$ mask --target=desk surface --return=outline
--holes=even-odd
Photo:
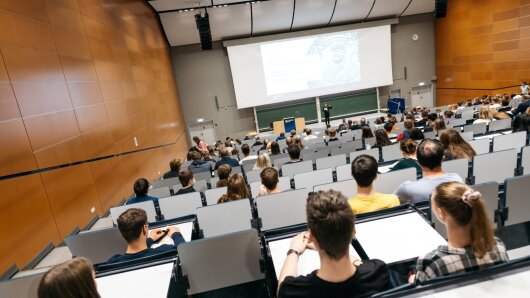
[[[282,267],[285,260],[287,256],[287,251],[289,250],[292,237],[288,238],[274,241],[270,241],[268,244],[270,249],[271,256],[273,261],[274,268],[277,278],[279,278]],[[316,250],[306,249],[303,254],[299,257],[298,266],[298,275],[305,275],[309,274],[315,270],[320,268],[320,261],[318,253]],[[356,259],[360,259],[353,247],[350,244],[350,254],[356,258]]]
[[[171,225],[160,227],[156,227],[165,230],[169,227],[174,226],[180,227],[181,233],[186,242],[190,242],[191,240],[192,233],[193,227],[193,221],[188,222],[179,224]],[[172,238],[167,235],[164,238],[157,243],[152,245],[151,248],[155,248],[165,244],[169,244],[174,245],[174,242]],[[150,231],[152,230],[151,228]]]
[[[388,264],[413,259],[422,256],[435,249],[440,245],[446,245],[447,243],[438,232],[434,229],[416,212],[413,212],[404,214],[355,224],[356,230],[356,237],[359,242],[370,259],[379,259]]]
[[[454,285],[457,287],[429,295],[426,297],[449,298],[455,298],[482,297],[480,298],[492,297],[496,298],[501,297],[528,297],[530,292],[530,271],[526,271],[483,281],[470,285],[462,286]]]
[[[143,298],[147,297],[154,298],[166,298],[173,267],[173,262],[165,264],[139,269],[102,277],[96,278],[97,287],[98,291],[102,298],[119,298],[123,297],[132,298]]]

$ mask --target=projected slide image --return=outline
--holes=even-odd
[[[264,44],[260,46],[266,86],[268,96],[299,91],[355,83],[361,81],[361,75],[357,32],[345,32],[294,40]]]

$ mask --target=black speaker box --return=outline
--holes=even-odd
[[[436,19],[446,17],[447,10],[448,0],[435,0],[435,7],[434,16]]]
[[[204,50],[211,50],[213,47],[210,27],[208,13],[205,13],[201,14],[197,14],[195,15],[195,19],[200,38],[201,45],[201,49]]]

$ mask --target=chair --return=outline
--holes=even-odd
[[[528,192],[529,187],[530,183],[530,175],[521,176],[505,179],[505,207],[508,208],[508,216],[505,222],[505,226],[509,226],[530,221],[530,208]]]
[[[350,163],[358,156],[363,155],[368,155],[372,156],[378,161],[380,160],[379,155],[379,148],[370,148],[372,149],[368,149],[359,151],[351,152],[349,157]]]
[[[302,157],[303,161],[307,161],[311,160],[313,164],[315,164],[317,159],[321,158],[328,157],[329,153],[331,149],[327,148],[323,148],[313,152],[306,152],[308,153],[303,152]]]
[[[424,138],[427,139],[435,139],[436,137],[436,133],[435,131],[432,131],[428,132],[424,132]]]
[[[174,177],[176,178],[163,179],[155,181],[154,180],[151,184],[153,188],[168,187],[179,183],[179,179],[178,177]]]
[[[192,193],[184,194],[161,199],[159,200],[160,210],[163,215],[165,219],[170,219],[177,218],[189,215],[196,214],[196,209],[202,206],[202,200],[199,192],[194,192]]]
[[[242,199],[240,200],[234,201],[198,208],[196,212],[200,228],[205,238],[227,234],[241,231],[251,229],[252,213],[249,199]]]
[[[473,119],[474,115],[474,109],[470,109],[468,110],[463,110],[462,113],[462,118],[460,119],[467,120],[465,121]]]
[[[473,132],[471,131],[469,132],[460,132],[460,136],[467,142],[472,141],[473,139]]]
[[[395,160],[402,159],[403,155],[400,149],[400,145],[399,144],[396,144],[392,145],[382,146],[382,158],[384,162],[394,161]]]
[[[345,164],[347,165],[337,166],[336,169],[336,173],[337,181],[349,180],[352,179],[351,170],[351,165],[349,164]]]
[[[206,190],[204,194],[206,199],[207,205],[213,205],[217,204],[217,202],[222,195],[226,194],[227,190],[227,189],[226,185],[225,187],[221,187],[213,189],[207,190]]]
[[[272,163],[274,164],[274,161],[280,158],[287,158],[289,157],[288,153],[281,153],[283,154],[274,155],[270,155],[269,157]]]
[[[171,196],[170,190],[171,189],[167,186],[163,187],[150,189],[148,191],[148,195],[151,196],[159,198],[162,198]]]
[[[448,173],[458,173],[465,182],[468,177],[469,169],[469,162],[467,158],[460,158],[462,159],[458,159],[446,161],[445,160],[442,164],[442,168],[443,172]]]
[[[464,126],[463,125],[464,132],[474,131],[473,132],[473,134],[476,135],[481,134],[485,134],[487,130],[487,124],[485,123],[474,123],[476,124],[472,124]]]
[[[243,168],[245,172],[252,171],[254,167],[255,166],[256,160],[251,160],[254,162],[250,163],[246,163],[241,166]]]
[[[495,181],[502,184],[506,178],[513,177],[517,164],[517,151],[513,149],[490,153],[474,156],[473,161],[473,170],[474,184],[477,184],[486,182]]]
[[[335,167],[346,164],[346,155],[344,154],[339,154],[341,155],[337,155],[328,157],[318,158],[316,161],[316,169],[319,170],[327,168],[331,168],[333,172],[337,168]]]
[[[256,170],[252,171],[246,172],[246,180],[248,184],[251,184],[253,182],[262,180],[261,179],[260,175],[262,171],[263,170]]]
[[[325,169],[313,171],[312,172],[300,173],[294,175],[295,190],[296,189],[306,188],[310,192],[316,184],[329,183],[333,182],[333,176],[331,168],[325,168]]]
[[[279,177],[278,187],[283,191],[291,190],[291,186],[290,179],[289,177]],[[259,195],[259,189],[261,185],[261,180],[250,183],[250,187],[252,196],[252,198],[257,198]]]
[[[410,181],[416,181],[417,179],[416,168],[406,168],[398,171],[389,172],[382,174],[378,174],[377,178],[373,182],[373,187],[376,192],[390,194],[394,192],[403,182]]]
[[[461,126],[466,124],[466,119],[461,118],[459,119],[452,119],[450,123],[454,127]]]
[[[313,170],[313,164],[311,160],[307,161],[302,161],[294,163],[286,164],[282,165],[281,170],[282,168],[282,176],[286,177],[290,177],[292,179],[294,175],[300,173],[309,172]]]
[[[485,203],[486,211],[491,222],[494,223],[495,214],[498,209],[499,205],[499,183],[495,182],[488,182],[484,183],[478,184],[472,186],[473,189],[480,192]],[[530,220],[530,215],[529,218]]]
[[[291,160],[290,157],[282,157],[284,158],[279,158],[274,161],[273,164],[275,167],[281,169],[282,165],[290,161]]]
[[[357,189],[356,182],[352,179],[350,174],[350,179],[331,183],[323,184],[318,185],[314,186],[313,191],[316,192],[321,190],[326,191],[333,189],[334,190],[339,191],[349,199],[355,197],[357,193]]]
[[[522,147],[526,146],[527,135],[526,131],[519,131],[521,132],[516,132],[509,134],[497,136],[493,137],[493,151],[499,151],[514,148],[520,153]],[[509,118],[504,120],[510,120]]]
[[[490,140],[487,138],[482,138],[484,139],[479,139],[470,141],[468,142],[475,151],[477,155],[489,153],[490,151]]]
[[[114,225],[116,225],[118,217],[124,212],[132,208],[137,208],[142,209],[146,212],[147,216],[149,222],[155,222],[156,220],[156,213],[153,201],[145,201],[143,202],[137,203],[110,208],[110,215],[113,221]],[[159,204],[160,202],[162,200],[159,200]]]
[[[365,138],[364,140],[364,144],[367,149],[368,149],[374,146],[376,142],[376,141],[375,137],[371,137],[373,138]]]
[[[305,211],[308,189],[298,189],[289,191],[256,198],[255,202],[258,212],[259,218],[261,218],[262,225],[261,230],[264,231],[285,227],[293,225],[306,223],[306,211]]]
[[[18,278],[12,279],[7,280],[0,282],[0,292],[3,297],[13,297],[34,298],[38,298],[38,287],[41,279],[45,272],[34,274]]]
[[[217,188],[217,182],[220,180],[219,177],[214,177],[210,179],[210,188],[212,189]]]
[[[522,148],[521,153],[521,166],[523,169],[523,173],[521,174],[527,175],[525,174],[530,174],[530,146],[525,146],[527,147]]]
[[[127,249],[127,243],[117,227],[85,232],[74,235],[68,236],[64,240],[73,257],[85,257],[92,261],[93,264],[97,264],[106,262],[111,257],[115,255],[124,253]]]
[[[205,172],[193,173],[194,178],[198,181],[203,180],[207,181],[208,183],[211,178],[212,177],[210,172],[208,171]]]
[[[511,118],[507,119],[502,119],[490,122],[488,131],[491,132],[508,129],[511,128],[511,124],[512,120]]]
[[[180,262],[180,270],[182,274],[176,277],[178,283],[187,285],[187,295],[193,295],[201,293],[214,291],[220,289],[229,289],[234,286],[243,287],[243,284],[247,285],[265,278],[265,275],[260,266],[262,259],[259,236],[256,230],[252,229],[247,229],[230,234],[184,243],[177,248]],[[235,293],[223,295],[227,297],[261,297],[256,293],[244,293],[238,292],[238,295]],[[256,290],[264,291],[264,287],[256,287]],[[224,296],[212,294],[211,297],[220,296]]]

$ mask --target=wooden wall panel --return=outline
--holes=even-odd
[[[83,226],[92,218],[91,207],[99,214],[131,194],[133,182],[140,177],[157,178],[168,170],[168,161],[175,157],[184,157],[188,145],[167,43],[156,17],[144,0],[0,0],[0,30],[7,34],[0,34],[0,141],[3,145],[0,155],[0,175],[1,187],[18,186],[21,178],[13,178],[36,170],[41,190],[35,195],[48,204],[55,233],[43,232],[49,240],[57,241],[76,226]],[[21,254],[3,254],[0,271],[16,259],[21,266],[45,243],[40,239],[26,243]],[[2,241],[0,245],[0,252],[9,250],[11,241]],[[20,208],[9,212],[22,212]],[[2,209],[0,217],[5,217]]]
[[[436,20],[436,55],[437,81],[437,105],[443,105],[487,94],[518,92],[517,86],[523,80],[530,81],[530,69],[525,61],[530,59],[530,17],[530,1],[521,0],[495,1],[491,0],[457,0],[449,2],[447,17]]]
[[[2,235],[2,240],[0,246],[0,269],[4,269],[15,263],[20,267],[24,266],[28,261],[46,245],[50,242],[59,243],[61,239],[47,197],[41,178],[39,174],[35,174],[3,181],[0,181],[0,191],[2,195],[0,202],[0,208],[1,212],[0,221],[0,232]]]

